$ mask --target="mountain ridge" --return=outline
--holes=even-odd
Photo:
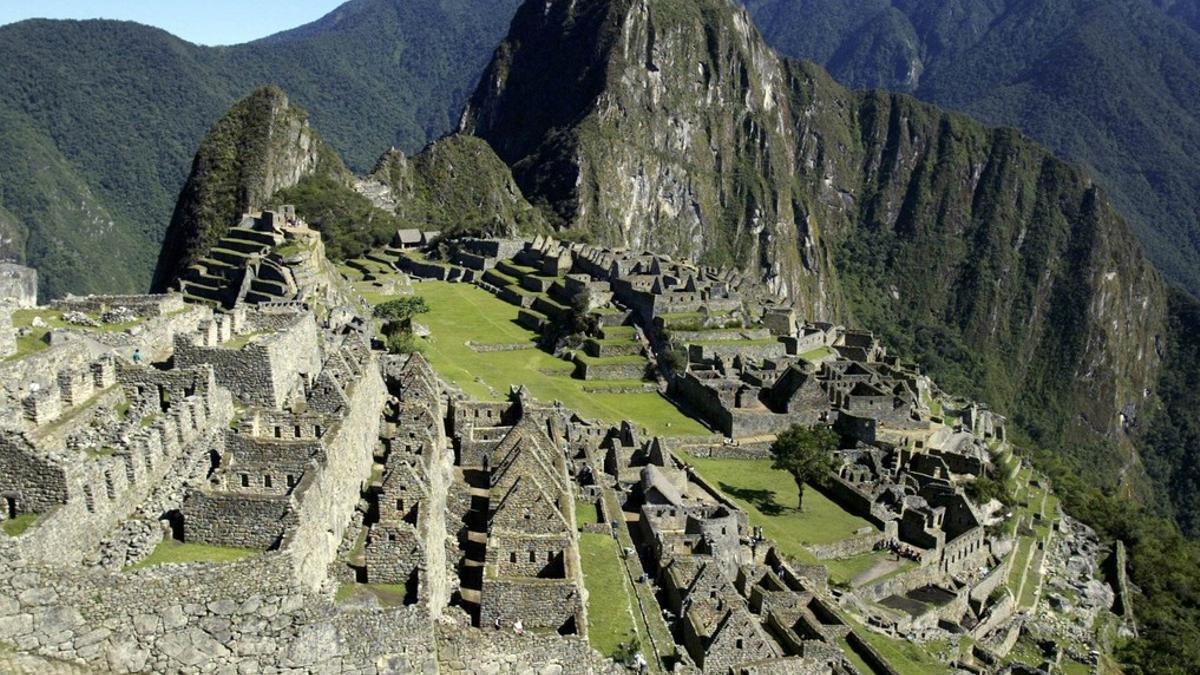
[[[1192,0],[1171,3],[1154,0],[1079,0],[1023,2],[984,0],[893,2],[889,0],[743,0],[771,44],[788,56],[809,59],[826,66],[839,81],[856,88],[878,87],[913,94],[924,100],[967,113],[990,124],[1017,127],[1065,158],[1089,164],[1162,271],[1195,294],[1200,291],[1200,185],[1193,179],[1200,150],[1200,121],[1193,112],[1200,108],[1200,8]]]
[[[261,84],[277,83],[306,109],[352,168],[366,172],[381,152],[392,144],[413,152],[454,127],[461,104],[506,27],[478,8],[485,6],[499,13],[516,8],[517,0],[368,0],[358,3],[383,19],[350,25],[357,33],[292,31],[243,45],[208,47],[193,45],[162,30],[130,22],[32,20],[0,28],[0,112],[6,113],[5,131],[29,148],[53,148],[53,173],[68,176],[74,188],[64,193],[18,163],[0,157],[0,203],[13,217],[0,224],[0,256],[40,267],[43,297],[90,292],[141,292],[150,286],[156,257],[195,150],[214,120]],[[103,231],[93,231],[88,246],[64,254],[64,228],[80,219],[57,205],[61,202],[94,202],[105,215]],[[119,252],[124,264],[112,266],[112,252]]]

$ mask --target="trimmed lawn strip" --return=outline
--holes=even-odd
[[[215,546],[199,543],[185,543],[170,539],[164,539],[151,554],[141,561],[133,565],[128,569],[138,569],[154,565],[176,563],[215,562],[230,562],[258,554],[257,550],[229,547]]]
[[[588,592],[587,606],[589,626],[589,643],[604,655],[611,656],[617,652],[621,644],[640,640],[634,617],[629,585],[619,559],[620,551],[616,540],[606,534],[584,532],[579,535],[579,546],[585,582]]]

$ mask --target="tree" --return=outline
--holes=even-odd
[[[807,483],[824,483],[836,466],[834,453],[838,448],[839,436],[827,426],[809,426],[793,425],[779,435],[769,449],[773,459],[772,468],[790,473],[795,481],[798,489],[798,510],[803,510],[803,502],[804,490]]]
[[[428,312],[429,308],[422,296],[412,296],[389,301],[374,307],[374,317],[384,320],[383,333],[387,336],[392,336],[408,331],[409,323],[414,316]]]

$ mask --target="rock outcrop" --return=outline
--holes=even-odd
[[[335,153],[309,125],[306,113],[289,104],[286,94],[277,87],[267,86],[259,89],[233,107],[211,130],[200,146],[166,234],[155,273],[154,288],[162,291],[189,266],[206,255],[211,247],[245,214],[268,206],[266,201],[278,191],[296,185],[302,178],[319,174],[331,176],[348,183],[351,176]]]
[[[1086,174],[1011,130],[991,128],[901,95],[850,91],[834,82],[819,66],[781,58],[768,48],[742,8],[727,0],[552,0],[524,4],[464,114],[462,130],[487,139],[512,169],[528,200],[544,207],[558,228],[583,230],[599,243],[697,255],[705,262],[735,263],[756,272],[812,316],[865,324],[932,368],[941,381],[1016,412],[1017,421],[1047,444],[1068,440],[1129,449],[1122,414],[1141,407],[1160,364],[1154,343],[1164,324],[1166,290],[1125,223]],[[1107,451],[1090,464],[1114,476],[1128,457]]]
[[[370,176],[358,183],[357,189],[377,206],[395,214],[404,225],[427,231],[466,233],[488,236],[514,236],[518,233],[535,234],[546,229],[545,219],[524,198],[509,169],[486,142],[472,136],[452,135],[436,141],[411,158],[393,147],[380,158]]]

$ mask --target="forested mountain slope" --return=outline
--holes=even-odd
[[[352,169],[365,172],[389,145],[413,152],[454,126],[463,101],[504,30],[519,0],[353,0],[315,23],[250,44],[217,48],[195,46],[157,29],[126,22],[32,20],[0,28],[0,142],[9,150],[0,154],[0,258],[14,258],[39,267],[46,297],[63,293],[144,291],[150,284],[155,258],[197,145],[218,116],[261,84],[281,84],[296,103],[304,107]]]
[[[1200,293],[1200,147],[1200,5],[1194,0],[743,0],[769,42],[783,53],[823,64],[839,82],[855,88],[877,87],[910,93],[949,108],[964,111],[988,123],[1017,127],[1061,155],[1090,165],[1118,208],[1130,220],[1151,257],[1169,278],[1184,284],[1193,294]]]

